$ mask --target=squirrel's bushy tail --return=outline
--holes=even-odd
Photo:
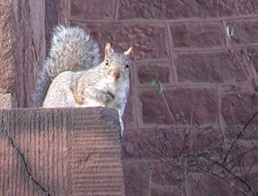
[[[91,68],[99,64],[100,53],[99,52],[99,47],[95,41],[91,38],[89,34],[85,33],[82,28],[76,27],[66,27],[59,25],[54,29],[50,50],[45,62],[42,67],[39,76],[36,86],[36,91],[34,95],[34,99],[37,106],[41,106],[43,102],[49,86],[54,78],[61,73],[68,70],[75,71],[86,70]]]

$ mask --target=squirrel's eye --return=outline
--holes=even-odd
[[[130,61],[129,59],[126,63],[125,68],[129,68]]]
[[[109,66],[109,60],[107,58],[105,64],[107,66]]]

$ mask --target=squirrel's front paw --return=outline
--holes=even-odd
[[[104,95],[103,100],[105,102],[110,102],[110,101],[114,100],[114,95],[112,93],[108,92],[107,92],[102,95]]]

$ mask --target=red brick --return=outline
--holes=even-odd
[[[179,187],[166,187],[162,188],[162,187],[160,188],[152,188],[151,191],[151,196],[180,196],[184,195],[182,189],[181,191]]]
[[[258,21],[250,20],[243,20],[239,21],[229,21],[227,24],[227,26],[231,26],[235,28],[234,33],[230,40],[232,41],[230,43],[234,45],[239,44],[249,44],[258,43],[258,27],[257,25]]]
[[[13,40],[14,34],[12,31],[12,24],[10,23],[12,15],[12,5],[11,1],[5,1],[5,3],[1,3],[0,6],[0,52],[0,84],[0,93],[2,94],[9,93],[13,93],[15,90],[15,70],[14,59]]]
[[[228,125],[234,125],[232,124],[239,125],[245,125],[251,118],[255,113],[255,108],[256,110],[257,106],[255,103],[257,103],[257,98],[252,95],[254,94],[250,93],[236,93],[238,94],[226,95],[221,98],[222,102],[222,113],[223,119],[226,123]],[[253,121],[254,122],[250,122],[249,127],[255,122]]]
[[[173,119],[171,117],[169,113],[169,109],[166,104],[163,96],[159,93],[159,89],[158,88],[156,89],[149,89],[145,90],[141,93],[140,97],[142,108],[142,113],[141,115],[143,123],[148,124],[155,124],[153,123],[162,124],[171,124],[173,123]]]
[[[160,124],[173,124],[177,123],[184,124],[196,123],[217,123],[217,114],[218,110],[217,101],[217,92],[213,89],[199,89],[181,88],[179,89],[167,89],[163,90],[164,98],[158,91],[152,89],[144,90],[140,97],[142,104],[142,118],[144,123],[147,124],[157,123]]]
[[[134,95],[132,91],[133,91],[132,87],[128,96],[128,98],[125,109],[123,116],[123,120],[125,128],[127,128],[133,126],[135,122],[134,123],[134,119],[133,114],[134,116],[133,110],[134,106],[133,101],[133,97]]]
[[[85,23],[82,24],[72,21],[72,24],[75,25],[84,26],[86,30],[89,29],[94,38],[101,44],[102,51],[104,51],[104,47],[105,43],[109,42],[113,45],[116,50],[127,50],[131,46],[133,46],[133,59],[167,59],[169,58],[168,43],[168,37],[165,25],[157,25],[153,26],[148,24],[135,24],[113,23],[115,22],[109,23],[97,23],[99,24]]]
[[[230,167],[231,169],[234,173],[239,175],[248,177],[249,173],[254,172],[252,171],[257,171],[258,165],[258,142],[240,140],[240,139],[232,146],[234,147],[230,148],[233,141],[228,142],[228,149],[230,153],[228,157],[227,162],[230,162]]]
[[[98,19],[105,20],[109,20],[114,19],[115,7],[116,1],[114,0],[101,0],[101,2],[98,0],[72,0],[71,3],[71,17],[72,19],[85,20],[100,20]]]
[[[243,130],[244,125],[239,123],[238,124],[238,120],[236,120],[237,122],[226,126],[225,129],[225,134],[226,138],[233,139],[239,136],[240,139],[256,139],[258,138],[258,134],[257,121],[258,117],[255,117],[252,122],[249,124],[245,130]],[[251,116],[250,117],[251,119]]]
[[[127,130],[124,135],[123,139],[124,153],[124,158],[134,158],[138,157],[143,158],[143,157],[148,158],[155,158],[166,157],[164,158],[172,157],[176,157],[180,156],[185,148],[185,144],[180,132],[176,129],[172,130],[168,128],[169,129],[155,129],[151,129],[131,130]]]
[[[210,155],[219,153],[221,152],[217,150],[221,150],[224,145],[224,142],[222,132],[220,129],[213,128],[212,126],[208,126],[204,128],[197,127],[189,129],[189,132],[187,136],[189,141],[189,152],[198,153],[204,152],[208,152],[211,154]]]
[[[255,170],[254,172],[248,171],[248,173],[242,175],[242,176],[240,175],[241,178],[251,187],[253,192],[256,193],[258,192],[258,173],[256,168],[256,172]],[[239,180],[236,180],[236,185],[242,189],[243,190],[247,192],[245,193],[250,193],[251,196],[252,194],[250,192],[250,191],[249,187],[248,187]]]
[[[161,162],[157,162],[155,163],[153,172],[152,177],[152,183],[160,185],[166,185],[174,186],[178,185],[178,186],[183,184],[184,180],[184,168],[183,163],[175,163],[175,160],[171,160],[173,161]]]
[[[169,108],[175,119],[177,123],[184,124],[201,124],[203,123],[208,124],[212,124],[217,122],[218,107],[217,94],[216,89],[183,88],[176,89],[172,89],[164,90],[164,94],[168,104]],[[147,105],[144,107],[152,108],[152,105]],[[150,113],[151,116],[147,116],[150,120],[152,116],[153,117]]]
[[[224,148],[225,144],[224,143],[224,138],[221,130],[209,126],[205,128],[196,127],[196,129],[190,130],[188,134],[186,134],[187,140],[186,138],[187,143],[185,152],[186,158],[185,163],[186,161],[186,171],[190,172],[205,173],[204,170],[215,172],[213,173],[219,174],[223,172],[223,167],[219,165],[216,161],[219,162],[223,162],[225,156],[227,152]]]
[[[212,172],[217,175],[220,174],[222,174],[224,170],[222,166],[215,162],[217,161],[221,163],[225,160],[223,159],[225,155],[224,152],[220,152],[220,151],[213,153],[215,152],[210,152],[206,151],[205,153],[205,148],[202,153],[198,154],[199,153],[194,154],[190,154],[189,152],[187,159],[187,166],[186,171],[189,172],[205,174],[208,172]]]
[[[142,162],[130,163],[126,163],[125,161],[124,166],[124,177],[125,189],[126,195],[131,196],[131,195],[136,196],[150,195],[149,194],[149,180],[151,172],[151,169],[150,164]]]
[[[239,188],[246,191],[248,194],[248,189],[244,181],[251,185],[253,188],[257,187],[258,178],[257,173],[258,160],[257,157],[257,142],[250,142],[246,141],[238,140],[235,144],[233,148],[229,149],[229,151],[225,150],[221,153],[221,158],[217,157],[218,158],[211,157],[211,153],[206,155],[206,161],[200,156],[196,156],[194,160],[189,160],[189,164],[188,171],[194,172],[198,172],[203,174],[214,173],[209,176],[187,176],[188,188],[189,191],[189,184],[193,183],[198,185],[198,187],[193,186],[191,191],[193,191],[193,195],[205,195],[205,191],[203,192],[200,190],[213,190],[211,193],[218,195],[222,195],[227,194],[226,192],[223,194],[216,193],[220,187],[219,183],[221,183],[222,190],[226,190],[225,186],[230,186],[235,185]],[[217,161],[220,163],[215,163],[209,159],[210,159]],[[230,152],[228,157],[225,161],[224,158]],[[212,180],[218,180],[218,182],[213,183]],[[192,190],[197,189],[196,191],[200,191],[198,193]],[[222,176],[219,179],[217,175]],[[239,178],[242,178],[243,181],[240,181]],[[231,146],[230,142],[227,146]],[[221,163],[222,165],[218,164]],[[227,168],[227,170],[224,169]]]
[[[199,53],[187,54],[181,54],[177,56],[175,63],[177,68],[178,78],[179,82],[184,82],[188,81],[198,83],[202,82],[211,83],[217,83],[242,82],[247,80],[245,75],[240,65],[241,62],[234,60],[236,54],[233,54],[229,52],[218,52],[214,53],[205,53],[197,54]]]
[[[33,107],[33,97],[37,75],[38,71],[44,60],[46,51],[45,36],[45,5],[46,1],[33,1],[33,3],[29,3],[28,1],[19,1],[13,8],[14,15],[13,19],[9,20],[9,23],[13,22],[14,35],[15,41],[13,46],[15,58],[15,71],[16,73],[15,78],[16,82],[15,91],[16,94],[18,107]],[[46,22],[46,28],[54,24],[51,22],[50,24]],[[46,5],[46,9],[50,11],[56,10],[49,9],[49,5]],[[53,5],[54,6],[56,5],[56,1],[54,0]],[[55,15],[51,15],[50,17],[54,19]]]
[[[143,63],[141,64],[136,66],[138,70],[138,81],[141,83],[149,83],[151,86],[151,81],[161,82],[163,85],[163,83],[167,83],[169,82],[171,77],[173,77],[170,73],[171,66],[170,63]]]
[[[250,68],[255,70],[256,72],[256,73],[249,76],[251,79],[254,79],[256,86],[257,89],[258,83],[257,79],[253,78],[252,75],[258,74],[258,46],[249,46],[242,48],[240,51],[244,67],[248,67],[246,69]]]
[[[227,183],[222,179],[224,178],[218,178],[214,176],[210,175],[195,175],[190,177],[186,180],[186,184],[187,194],[189,196],[197,196],[195,195],[201,196],[214,195],[218,195],[229,196],[236,195],[237,191]],[[232,182],[233,184],[233,179]]]
[[[191,127],[193,128],[187,127],[162,128],[138,129],[140,130],[129,129],[125,131],[123,139],[124,152],[124,156],[127,158],[143,157],[148,158],[167,157],[177,157],[185,153],[195,154],[206,153],[211,153],[209,154],[217,158],[221,152],[220,151],[223,146],[223,136],[221,131],[210,126],[205,128]]]
[[[207,23],[176,23],[172,25],[171,26],[171,30],[174,46],[174,47],[181,48],[205,48],[216,47],[220,47],[225,45],[225,31],[222,25],[222,23],[218,22],[211,22]]]
[[[173,19],[179,18],[202,17],[207,17],[230,16],[257,13],[258,5],[257,0],[251,0],[247,2],[239,0],[219,1],[193,1],[189,0],[175,1],[165,0],[161,1],[129,0],[123,0],[119,9],[119,19]]]
[[[123,139],[124,153],[124,158],[134,158],[138,157],[145,158],[157,158],[164,157],[169,158],[178,157],[183,154],[192,154],[196,155],[200,154],[207,155],[207,153],[215,159],[217,160],[223,153],[222,150],[224,144],[223,139],[222,132],[211,127],[197,129],[197,128],[178,127],[173,129],[168,128],[166,129],[162,128],[156,129],[152,128],[148,129],[143,129],[137,130],[129,129],[125,131]],[[201,155],[198,159],[198,163],[202,161]],[[210,165],[204,162],[205,166]],[[196,161],[196,156],[192,158]]]

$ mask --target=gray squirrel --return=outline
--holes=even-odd
[[[39,74],[39,78],[36,85],[36,89],[34,97],[36,104],[44,108],[63,107],[95,107],[99,106],[117,109],[120,118],[122,118],[126,103],[130,85],[129,75],[130,61],[130,57],[132,53],[132,47],[123,53],[115,52],[109,43],[106,44],[105,49],[105,55],[104,60],[100,63],[100,54],[98,44],[82,29],[78,27],[66,27],[59,25],[54,30],[49,53],[44,64]]]

